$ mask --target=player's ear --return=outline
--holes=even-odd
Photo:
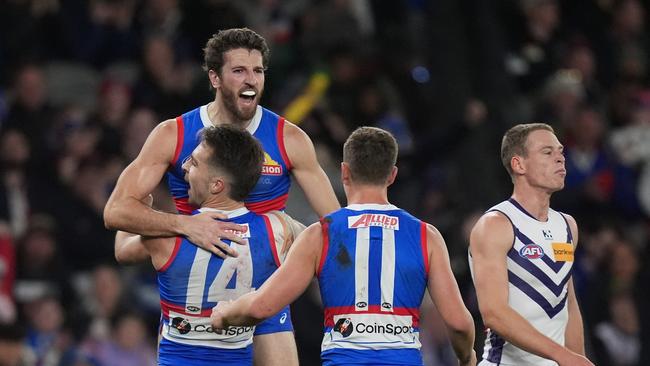
[[[220,193],[224,191],[226,188],[226,183],[224,179],[220,177],[216,176],[210,179],[209,188],[211,194],[215,195]]]
[[[351,176],[350,169],[348,164],[342,161],[341,166],[341,180],[344,186],[345,185],[350,185],[350,180]]]
[[[221,79],[217,72],[211,69],[208,72],[208,74],[211,85],[214,89],[218,89],[221,85]]]
[[[389,186],[394,183],[395,180],[398,172],[398,168],[395,166],[394,165],[387,179],[387,186]]]
[[[525,165],[524,158],[518,155],[514,155],[511,159],[510,163],[513,173],[517,174],[518,175],[524,174],[526,170]]]

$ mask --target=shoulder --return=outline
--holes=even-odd
[[[577,222],[571,215],[562,212],[558,212],[566,221],[571,231],[571,233],[573,237],[574,245],[577,245],[578,237],[578,232],[579,234]]]
[[[288,142],[294,144],[302,144],[307,143],[311,144],[311,140],[307,134],[299,127],[293,123],[287,120],[285,120],[283,133],[285,142],[286,143]]]
[[[514,240],[514,232],[512,223],[506,215],[498,211],[491,211],[486,213],[477,221],[472,230],[470,236],[470,247],[474,248],[483,246],[508,248],[511,247]]]

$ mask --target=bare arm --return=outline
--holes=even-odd
[[[138,156],[121,174],[104,210],[104,221],[107,228],[121,230],[147,236],[166,237],[184,235],[199,246],[219,256],[224,257],[224,252],[230,255],[237,256],[236,251],[219,239],[226,238],[241,244],[243,239],[225,230],[237,231],[241,230],[241,226],[233,223],[221,222],[213,219],[218,218],[224,218],[220,214],[208,212],[192,216],[180,215],[161,212],[153,209],[142,202],[145,197],[151,193],[158,184],[172,161],[176,145],[177,129],[175,120],[167,120],[156,127],[149,136]]]
[[[119,231],[116,233],[114,249],[116,261],[121,264],[132,264],[144,261],[150,258],[149,252],[142,243],[140,235],[128,233],[128,232]]]
[[[581,355],[585,355],[584,338],[584,334],[582,318],[580,310],[575,293],[572,277],[568,282],[568,323],[565,332],[565,346],[570,350]],[[578,242],[578,229],[577,224],[572,216],[565,215],[573,236],[574,252],[577,248]]]
[[[465,306],[451,268],[447,249],[443,237],[433,226],[427,224],[427,242],[429,254],[429,270],[428,289],[430,295],[449,331],[452,345],[461,365],[476,365],[476,355],[473,349],[475,335],[473,319]]]
[[[322,247],[321,223],[315,223],[298,236],[291,248],[284,264],[269,277],[259,289],[243,296],[232,302],[226,303],[221,301],[212,311],[212,326],[220,330],[233,325],[253,325],[276,313],[303,293],[310,283],[316,271]]]
[[[474,279],[480,311],[486,326],[504,338],[520,348],[544,358],[554,360],[561,366],[577,365],[594,365],[583,357],[558,344],[537,330],[524,318],[510,307],[508,303],[508,297],[507,252],[511,247],[514,237],[512,226],[507,218],[497,212],[484,214],[474,227],[470,236],[470,248],[473,261]]]
[[[292,173],[305,194],[311,206],[317,214],[321,217],[340,208],[340,205],[336,197],[328,177],[323,170],[318,162],[313,144],[305,132],[290,122],[286,122],[284,129],[284,141],[287,154],[293,168]]]

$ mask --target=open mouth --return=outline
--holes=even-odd
[[[252,103],[257,95],[256,91],[252,90],[249,89],[244,91],[239,94],[239,97],[245,101],[245,102]]]

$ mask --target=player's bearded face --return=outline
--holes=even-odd
[[[252,119],[255,114],[257,106],[263,92],[265,79],[262,54],[258,51],[240,48],[227,51],[224,55],[224,64],[221,71],[220,79],[221,83],[218,91],[224,107],[236,120],[235,122],[246,122]]]
[[[259,92],[248,86],[236,91],[225,87],[221,89],[223,103],[228,112],[236,118],[237,120],[242,122],[251,120],[255,114],[257,105],[259,104],[259,99],[261,95],[261,91]],[[254,98],[247,97],[241,94],[245,92],[250,93],[254,92],[255,94]]]

